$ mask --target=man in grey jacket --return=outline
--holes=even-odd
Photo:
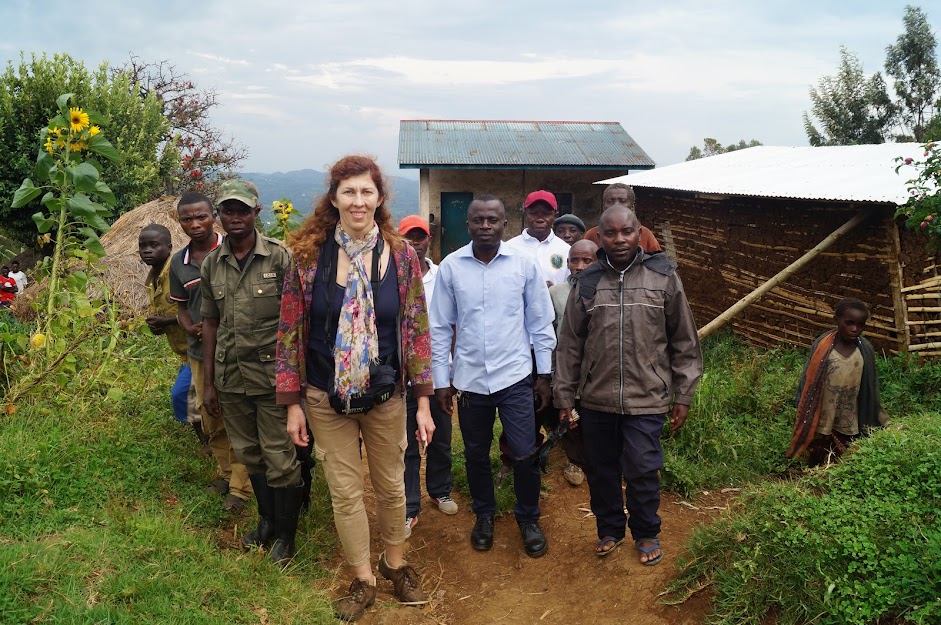
[[[560,418],[569,418],[578,395],[592,509],[596,519],[599,540],[594,553],[604,557],[623,542],[627,524],[643,564],[652,565],[663,559],[659,539],[660,470],[664,464],[660,435],[672,403],[671,430],[676,432],[685,422],[696,386],[702,374],[702,358],[697,331],[675,264],[664,254],[647,255],[639,245],[640,227],[634,212],[618,204],[603,212],[599,228],[602,249],[598,253],[599,262],[579,274],[567,303],[559,334],[554,381],[554,404],[560,408]],[[629,519],[623,513],[622,476],[627,483],[626,502]]]

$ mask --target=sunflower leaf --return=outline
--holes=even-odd
[[[68,115],[68,101],[75,95],[72,93],[67,93],[59,96],[56,101],[57,108],[61,111],[63,115]]]
[[[120,153],[115,149],[111,143],[100,134],[90,138],[88,144],[88,149],[104,157],[113,162],[120,162],[122,159]]]
[[[99,180],[99,172],[95,167],[88,163],[83,162],[74,168],[69,168],[69,174],[76,189],[83,192],[90,193],[96,191],[96,185]]]
[[[30,178],[26,178],[19,189],[15,192],[12,204],[12,208],[19,208],[27,204],[43,193],[42,188],[36,188]]]
[[[41,212],[37,212],[31,216],[40,234],[43,234],[50,231],[55,224],[55,219],[46,216]]]

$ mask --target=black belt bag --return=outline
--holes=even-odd
[[[369,371],[369,386],[362,394],[352,397],[349,402],[349,406],[337,395],[334,384],[333,371],[329,371],[327,392],[330,404],[337,414],[361,414],[367,412],[375,406],[383,403],[389,400],[395,393],[397,372],[391,365],[384,363],[370,364]]]

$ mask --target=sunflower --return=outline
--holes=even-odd
[[[52,128],[47,128],[47,133],[50,135],[58,135],[59,128],[55,127],[50,127]]]
[[[100,131],[100,127],[96,125],[92,125],[89,129],[89,136],[92,137],[96,136]]]
[[[74,107],[69,109],[70,117],[70,127],[73,132],[78,132],[89,126],[89,115],[80,108]]]
[[[54,146],[52,141],[51,138],[47,138],[43,146],[46,151],[50,154],[54,154]]]
[[[69,150],[72,152],[79,152],[87,148],[87,142],[83,141],[75,141],[69,144]]]

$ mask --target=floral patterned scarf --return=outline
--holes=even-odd
[[[376,247],[379,237],[379,229],[375,222],[365,239],[352,239],[338,223],[335,232],[335,240],[351,260],[340,314],[334,350],[335,374],[335,388],[338,395],[348,406],[351,398],[361,394],[369,387],[369,364],[378,361],[378,338],[376,326],[375,304],[365,261],[366,254]]]

